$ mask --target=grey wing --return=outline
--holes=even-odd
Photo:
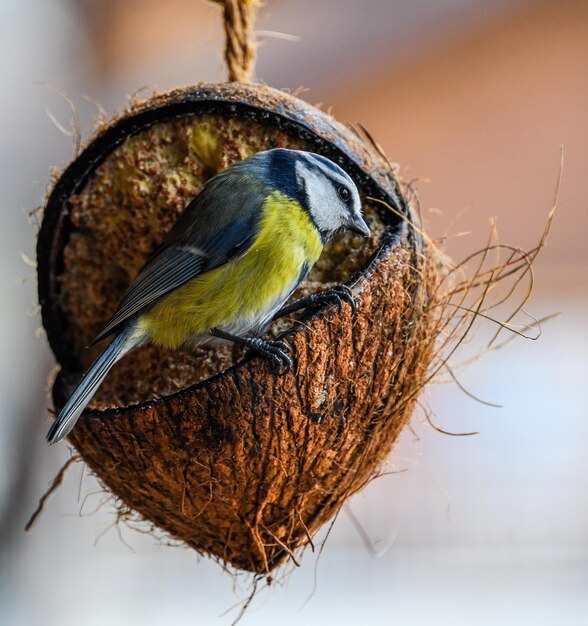
[[[90,345],[95,345],[113,332],[125,321],[165,294],[201,273],[204,258],[172,247],[162,251],[150,262],[140,272],[123,297],[117,309],[111,319]]]
[[[113,332],[128,319],[144,310],[159,298],[199,275],[221,265],[245,252],[253,243],[257,230],[257,223],[264,197],[260,194],[247,194],[231,204],[237,198],[223,197],[229,204],[221,207],[214,202],[202,211],[207,195],[203,191],[186,209],[160,247],[154,252],[128,289],[111,319],[101,331],[91,345],[98,343]]]

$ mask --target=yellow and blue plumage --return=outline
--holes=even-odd
[[[299,203],[276,191],[269,195],[263,204],[257,236],[247,251],[240,256],[210,271],[195,277],[159,301],[140,319],[140,328],[153,342],[174,348],[212,328],[221,327],[237,335],[263,324],[298,286],[303,268],[312,266],[319,257],[323,246],[320,236],[307,214]]]
[[[135,347],[150,342],[174,348],[188,342],[199,344],[221,341],[235,341],[248,345],[277,365],[291,366],[286,343],[245,336],[258,333],[281,313],[303,307],[304,302],[281,308],[319,257],[324,245],[337,231],[348,229],[369,236],[369,230],[362,217],[359,196],[355,184],[341,168],[326,158],[306,152],[276,149],[260,153],[233,165],[206,183],[201,192],[187,207],[161,245],[150,257],[127,291],[111,319],[96,339],[95,343],[114,333],[115,337],[84,376],[49,431],[47,440],[52,444],[67,435],[114,363]],[[349,294],[341,289],[334,297],[349,299]]]

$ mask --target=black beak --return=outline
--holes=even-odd
[[[371,233],[369,227],[361,216],[356,216],[348,225],[348,229],[367,238],[371,237]]]

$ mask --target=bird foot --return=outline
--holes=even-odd
[[[336,304],[339,311],[341,311],[344,303],[349,304],[352,310],[352,315],[355,316],[357,309],[355,299],[350,288],[342,284],[334,287],[326,291],[309,296],[307,308],[320,308],[327,305]]]
[[[344,302],[351,306],[353,316],[355,316],[357,309],[355,300],[350,288],[342,284],[334,287],[326,291],[309,296],[285,306],[276,313],[273,318],[274,321],[292,313],[304,309],[318,309],[336,303],[340,312]]]
[[[287,343],[281,340],[266,340],[259,338],[250,338],[247,343],[254,351],[268,360],[272,363],[272,368],[275,373],[286,373],[290,371],[293,365],[292,360],[286,352],[291,349]]]

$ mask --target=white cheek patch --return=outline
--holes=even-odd
[[[298,179],[303,180],[310,212],[319,230],[326,232],[330,232],[344,226],[346,222],[347,207],[343,206],[333,185],[320,173],[315,171],[311,168],[306,167],[302,162],[296,162],[296,172]]]

